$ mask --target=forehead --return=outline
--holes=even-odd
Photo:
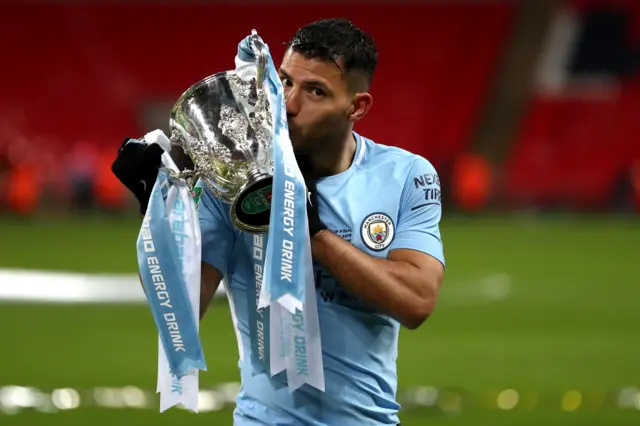
[[[334,62],[320,60],[315,58],[311,59],[305,58],[304,56],[289,49],[284,56],[281,65],[280,70],[286,73],[289,77],[295,81],[303,82],[309,80],[321,82],[332,88],[341,87],[346,87],[346,82],[341,69]]]

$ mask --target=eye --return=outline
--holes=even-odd
[[[294,84],[290,80],[285,77],[281,77],[281,80],[283,85],[288,87],[292,87],[293,85]]]
[[[311,91],[312,94],[316,97],[321,97],[325,96],[325,92],[322,89],[318,88],[313,88]]]

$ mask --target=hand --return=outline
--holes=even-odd
[[[316,184],[314,179],[305,179],[307,187],[308,194],[307,201],[307,213],[309,225],[309,232],[311,237],[323,230],[327,229],[327,227],[321,220],[319,216],[318,205],[318,198]]]
[[[164,150],[157,144],[148,145],[143,142],[130,138],[125,138],[112,165],[112,171],[117,178],[135,195],[140,204],[140,212],[144,215],[146,212],[153,187],[155,183],[161,163],[161,157]]]
[[[323,230],[327,229],[326,225],[319,219],[318,202],[318,198],[316,182],[308,156],[300,153],[295,156],[303,177],[307,188],[307,213],[309,225],[309,232],[311,237]]]

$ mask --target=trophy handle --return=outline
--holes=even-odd
[[[257,68],[257,87],[262,87],[267,67],[268,57],[268,51],[267,47],[261,39],[258,34],[254,28],[251,33],[251,46],[253,51],[256,58]]]

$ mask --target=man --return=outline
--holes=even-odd
[[[198,204],[203,244],[202,261],[202,306],[205,310],[222,278],[226,275],[234,326],[238,335],[242,384],[234,414],[235,425],[398,425],[396,358],[400,325],[416,330],[433,311],[444,273],[444,258],[439,229],[441,213],[439,180],[435,170],[427,160],[400,149],[377,144],[352,131],[354,123],[365,117],[372,105],[372,96],[368,92],[377,62],[377,49],[371,37],[344,19],[326,19],[301,27],[289,43],[279,70],[284,88],[291,140],[311,195],[308,211],[318,299],[326,393],[304,386],[290,395],[284,373],[271,378],[265,374],[252,375],[247,297],[255,297],[255,278],[250,255],[257,238],[234,229],[230,221],[229,208],[204,187]],[[155,178],[157,148],[152,146],[135,154],[125,155],[126,149],[121,150],[122,164],[129,162],[144,171],[133,178],[127,175],[123,182]],[[137,189],[143,208],[149,196]],[[131,165],[119,167],[121,177],[126,175]]]

